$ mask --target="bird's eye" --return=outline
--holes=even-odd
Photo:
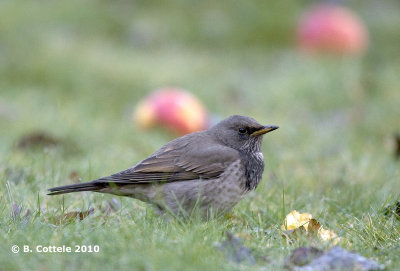
[[[239,128],[238,130],[240,134],[242,134],[246,133],[247,130],[244,128]]]

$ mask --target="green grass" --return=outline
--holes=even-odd
[[[331,245],[302,239],[289,245],[281,236],[280,227],[286,214],[294,209],[312,213],[322,224],[342,237],[341,246],[378,261],[392,271],[400,265],[400,221],[382,215],[382,207],[400,199],[400,164],[394,157],[394,134],[399,132],[400,70],[398,47],[399,5],[395,0],[377,4],[373,1],[352,1],[352,6],[363,16],[370,30],[371,48],[363,58],[313,58],[302,56],[294,49],[291,32],[296,18],[308,1],[285,1],[240,5],[229,2],[196,4],[175,0],[162,7],[154,1],[131,4],[101,1],[70,1],[63,3],[18,1],[1,1],[0,11],[0,185],[0,270],[113,270],[259,270],[262,266],[267,270],[281,270],[285,259],[294,248],[311,244],[325,249]],[[164,85],[175,85],[188,89],[198,96],[215,116],[223,118],[232,114],[250,115],[263,123],[279,125],[280,129],[266,136],[263,145],[266,167],[261,185],[234,209],[232,216],[209,221],[191,221],[183,223],[158,217],[148,205],[132,199],[118,198],[122,208],[107,215],[103,211],[113,196],[87,193],[48,197],[45,192],[49,187],[72,183],[68,176],[74,171],[85,181],[104,176],[131,166],[175,137],[161,130],[143,131],[131,123],[131,112],[137,101],[152,90]],[[230,263],[222,252],[216,249],[216,243],[223,241],[227,231],[246,237],[242,240],[258,259],[256,265]],[[11,253],[12,245],[52,246],[99,245],[100,253]],[[43,131],[61,140],[61,145],[54,148],[20,150],[14,147],[19,138],[34,131]],[[63,214],[79,210],[85,211],[93,206],[95,212],[81,221],[58,221]],[[23,206],[20,216],[12,216],[13,203]]]

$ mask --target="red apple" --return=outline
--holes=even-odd
[[[134,119],[139,126],[143,128],[149,128],[157,125],[161,125],[180,134],[185,134],[201,130],[206,129],[208,125],[208,117],[205,108],[197,98],[192,94],[182,89],[177,88],[167,87],[155,91],[139,103],[134,112]]]
[[[297,38],[300,48],[308,52],[324,52],[338,54],[359,54],[365,51],[368,43],[368,33],[361,19],[354,13],[345,7],[329,4],[321,4],[310,9],[301,19],[298,24]]]

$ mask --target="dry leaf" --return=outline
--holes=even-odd
[[[334,244],[338,243],[339,239],[336,234],[332,231],[328,229],[324,229],[321,225],[316,219],[312,218],[312,215],[308,213],[299,213],[298,211],[294,210],[289,213],[286,217],[282,226],[283,234],[288,240],[296,239],[298,235],[318,236],[321,240],[326,241],[334,240]]]
[[[91,208],[87,211],[75,211],[66,213],[58,218],[58,222],[57,224],[67,223],[75,221],[77,219],[82,220],[94,212],[94,208]]]
[[[305,213],[301,214],[296,210],[291,211],[286,217],[282,226],[283,231],[284,230],[293,230],[302,227],[304,227],[306,230],[308,226],[308,222],[312,219],[312,215],[308,213]]]
[[[311,233],[314,234],[318,234],[318,231],[322,230],[322,228],[320,224],[317,220],[312,218],[307,225],[307,226],[306,230]]]
[[[61,140],[55,138],[45,132],[39,131],[38,132],[34,132],[21,137],[17,143],[16,147],[19,149],[25,149],[38,147],[42,148],[47,147],[52,147],[62,144]]]
[[[72,181],[74,183],[79,183],[81,182],[81,178],[79,173],[76,171],[72,171],[69,175],[68,177],[70,181]]]
[[[330,230],[326,230],[322,228],[321,228],[318,233],[318,235],[322,240],[327,241],[334,240],[334,244],[337,244],[339,240],[337,237],[337,234]]]

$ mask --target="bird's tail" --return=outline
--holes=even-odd
[[[86,191],[97,191],[104,187],[105,186],[101,184],[103,183],[92,182],[88,182],[86,183],[82,183],[69,185],[56,187],[49,189],[49,191],[48,195],[55,195],[68,193]]]

